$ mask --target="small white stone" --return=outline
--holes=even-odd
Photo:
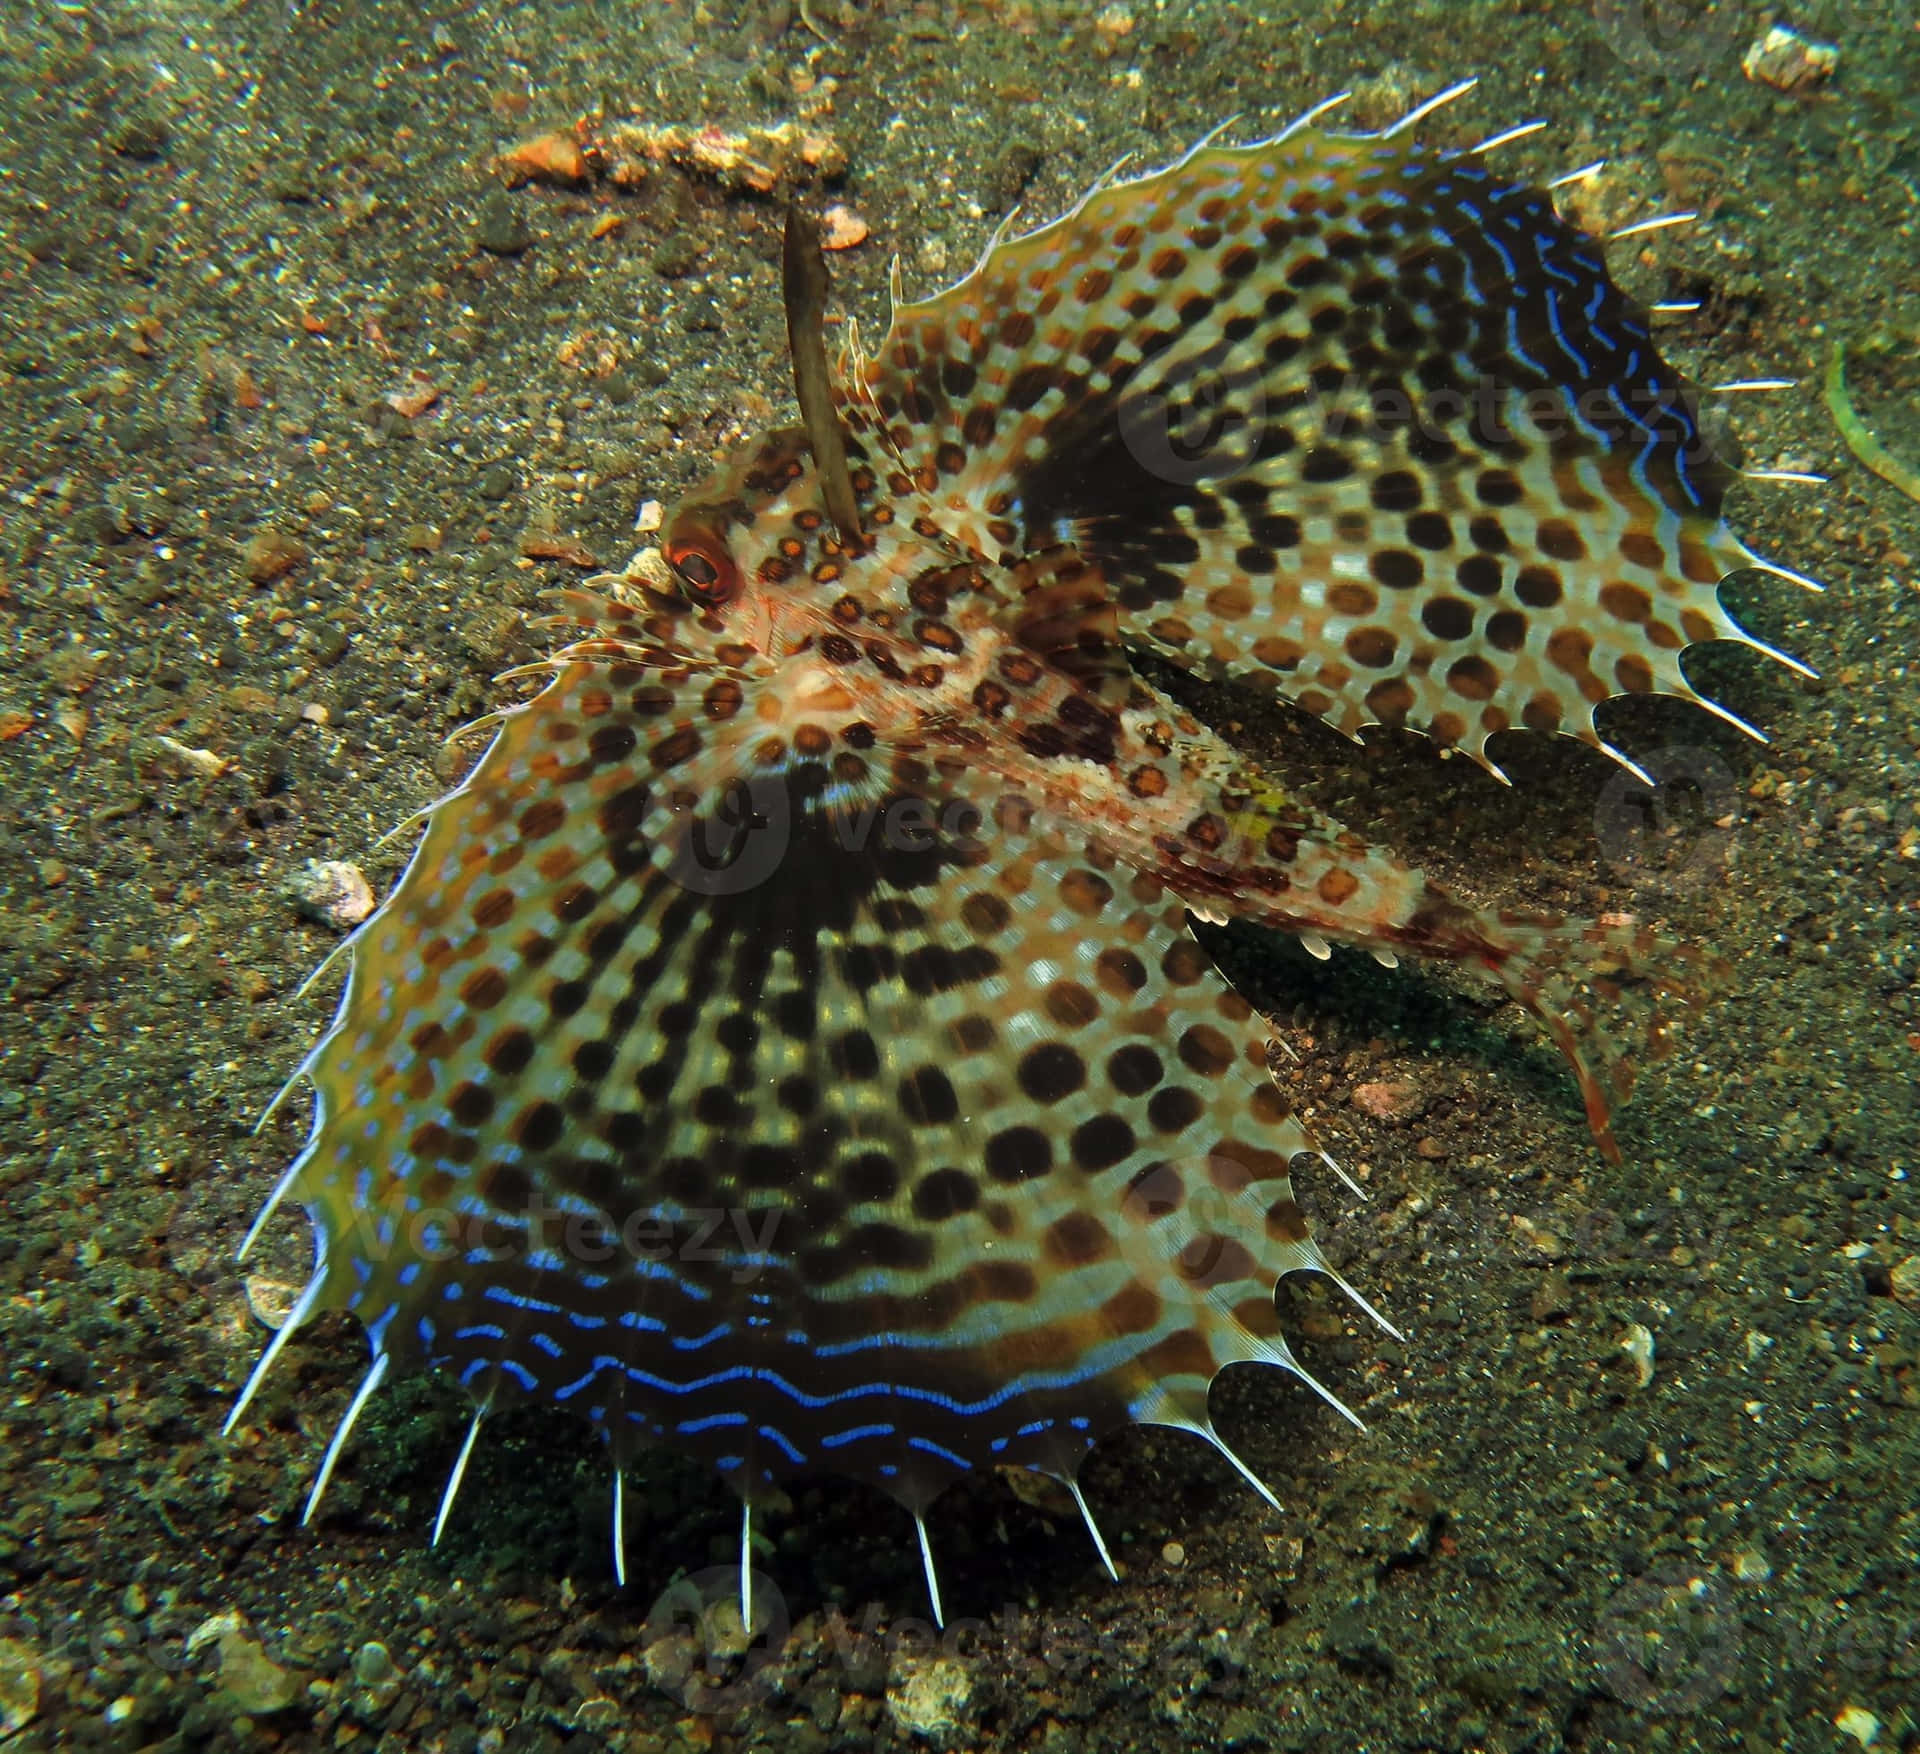
[[[1847,1705],[1834,1719],[1835,1726],[1844,1734],[1854,1738],[1862,1748],[1871,1747],[1877,1738],[1881,1723],[1874,1714],[1857,1705]]]
[[[1798,93],[1828,81],[1836,68],[1840,52],[1836,46],[1807,39],[1783,26],[1775,25],[1750,46],[1742,60],[1742,69],[1748,78],[1785,92]]]
[[[305,917],[343,932],[357,926],[374,911],[376,901],[367,879],[358,866],[342,861],[309,861],[287,881],[285,892]]]
[[[887,1710],[897,1726],[914,1737],[940,1748],[953,1747],[967,1740],[965,1724],[972,1693],[972,1679],[965,1663],[945,1655],[924,1659],[899,1660],[886,1694]]]
[[[870,229],[864,217],[844,204],[836,204],[825,210],[820,237],[821,246],[828,251],[840,251],[855,247],[868,239]]]
[[[664,517],[664,508],[662,502],[657,499],[649,499],[642,502],[637,511],[633,527],[637,533],[646,534],[657,531],[661,527]]]
[[[276,1331],[285,1323],[299,1297],[301,1288],[265,1274],[251,1272],[243,1279],[243,1289],[252,1316],[264,1327]]]
[[[244,1624],[238,1611],[230,1608],[206,1619],[189,1632],[185,1640],[185,1654],[191,1657],[207,1644],[231,1633],[238,1633]]]
[[[10,1737],[33,1720],[39,1714],[42,1682],[41,1659],[37,1650],[23,1641],[11,1638],[0,1638],[0,1737]]]
[[[1638,1386],[1644,1389],[1652,1382],[1654,1374],[1655,1342],[1651,1331],[1642,1324],[1634,1323],[1628,1326],[1619,1341],[1620,1348],[1633,1365]]]
[[[1734,1576],[1741,1582],[1764,1583],[1773,1576],[1773,1568],[1763,1552],[1756,1547],[1741,1550],[1734,1555],[1732,1565]]]

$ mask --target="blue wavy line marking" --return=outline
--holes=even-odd
[[[563,1306],[550,1300],[535,1298],[498,1284],[485,1287],[481,1295],[485,1300],[506,1303],[518,1308],[544,1314],[561,1314]]]
[[[756,1427],[758,1434],[775,1442],[796,1466],[804,1465],[808,1459],[805,1453],[796,1448],[776,1427],[764,1424]]]
[[[897,1428],[891,1424],[868,1424],[851,1428],[829,1436],[823,1436],[819,1441],[822,1448],[835,1449],[856,1441],[892,1436]]]
[[[1482,239],[1500,258],[1510,278],[1518,285],[1520,278],[1516,261],[1505,245],[1486,222],[1480,211],[1470,203],[1461,202],[1458,207],[1469,216],[1479,228]]]
[[[1506,310],[1507,346],[1510,353],[1542,377],[1551,378],[1557,375],[1540,364],[1522,345],[1518,332],[1518,312],[1516,307],[1510,304]]]
[[[1582,379],[1590,379],[1593,375],[1592,367],[1586,358],[1575,346],[1562,325],[1558,302],[1558,295],[1554,288],[1543,288],[1549,314],[1550,325],[1560,346],[1575,364]]]
[[[971,1462],[929,1439],[910,1435],[907,1440],[908,1446],[920,1451],[940,1458],[963,1470],[971,1469]]]

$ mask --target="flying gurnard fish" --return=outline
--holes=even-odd
[[[1249,920],[1328,945],[1445,959],[1480,972],[1536,1015],[1571,1064],[1601,1149],[1617,1156],[1609,1115],[1706,965],[1643,927],[1475,908],[1286,792],[1133,669],[1135,652],[1281,695],[1337,727],[1408,726],[1484,762],[1488,737],[1518,727],[1599,741],[1592,710],[1618,692],[1698,696],[1679,666],[1692,643],[1748,639],[1717,602],[1722,575],[1759,561],[1720,520],[1729,473],[1703,445],[1692,398],[1590,241],[1556,216],[1550,192],[1498,176],[1486,153],[1421,146],[1410,129],[1459,86],[1382,133],[1333,133],[1313,113],[1256,145],[1202,144],[1159,174],[1098,184],[1061,220],[993,243],[959,285],[895,309],[879,347],[826,362],[818,258],[791,225],[786,284],[804,426],[767,433],[688,496],[664,523],[661,571],[561,597],[541,693],[494,716],[492,741],[464,783],[434,806],[405,877],[356,937],[337,1018],[300,1069],[317,1090],[311,1136],[266,1208],[297,1197],[314,1223],[315,1271],[242,1393],[232,1426],[290,1335],[318,1310],[349,1309],[365,1323],[373,1360],[320,1466],[310,1516],[358,1413],[394,1367],[451,1371],[476,1408],[434,1530],[437,1539],[486,1412],[525,1399],[582,1411],[612,1443],[617,1569],[626,1471],[650,1443],[706,1458],[742,1497],[742,1622],[752,1514],[794,1473],[826,1470],[882,1487],[911,1513],[939,1614],[927,1507],[960,1473],[986,1464],[1034,1470],[1065,1484],[1108,1558],[1076,1475],[1095,1441],[1128,1422],[1179,1426],[1209,1439],[1265,1494],[1210,1422],[1209,1384],[1230,1363],[1272,1363],[1311,1383],[1280,1334],[1273,1288],[1290,1270],[1332,1271],[1310,1238],[1288,1172],[1315,1145],[1267,1068],[1267,1033],[1195,939],[1188,918]]]

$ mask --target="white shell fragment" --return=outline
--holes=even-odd
[[[1749,79],[1787,93],[1798,93],[1827,82],[1837,67],[1840,51],[1836,46],[1808,39],[1783,26],[1775,25],[1749,47],[1741,62],[1743,71]]]
[[[288,879],[284,891],[304,916],[336,930],[347,931],[360,924],[374,911],[376,901],[367,879],[358,866],[344,861],[309,861]]]
[[[1632,1363],[1638,1387],[1644,1389],[1652,1382],[1654,1374],[1655,1342],[1651,1331],[1640,1323],[1628,1324],[1619,1341],[1620,1349]]]

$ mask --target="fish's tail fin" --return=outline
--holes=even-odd
[[[1590,921],[1505,911],[1497,914],[1499,952],[1481,958],[1495,979],[1538,1018],[1575,1072],[1595,1140],[1609,1161],[1618,1163],[1621,1153],[1612,1129],[1613,1109],[1629,1100],[1641,1064],[1672,1053],[1678,1013],[1707,999],[1725,984],[1730,967],[1709,951],[1660,936],[1629,916],[1613,915]]]

